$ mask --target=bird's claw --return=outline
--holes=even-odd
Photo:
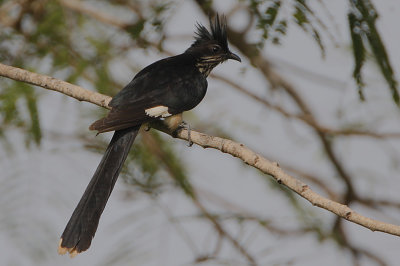
[[[178,130],[182,129],[184,129],[182,128],[187,129],[188,133],[188,147],[191,147],[193,145],[193,141],[191,139],[191,128],[189,124],[184,121],[181,121],[183,122],[179,125]]]

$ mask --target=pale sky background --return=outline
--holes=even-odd
[[[73,259],[57,254],[58,239],[100,160],[101,155],[85,150],[82,141],[73,138],[77,131],[89,138],[95,138],[95,134],[86,128],[95,118],[87,110],[88,103],[81,103],[58,93],[37,88],[42,97],[39,104],[43,133],[43,145],[39,148],[25,149],[22,133],[15,131],[8,132],[15,152],[0,151],[0,185],[5,192],[0,203],[0,265],[110,265],[119,254],[109,252],[118,250],[123,254],[129,253],[126,260],[121,260],[114,265],[190,265],[195,255],[178,230],[183,229],[197,241],[193,244],[198,251],[211,252],[215,244],[211,227],[197,220],[189,221],[196,212],[181,193],[164,193],[154,200],[139,194],[126,198],[131,188],[119,180],[100,221],[100,225],[90,249]],[[335,20],[323,18],[335,40],[336,46],[325,34],[326,58],[322,59],[316,42],[292,25],[281,46],[267,45],[265,53],[282,75],[292,82],[308,100],[319,121],[332,127],[361,122],[368,128],[380,132],[400,132],[399,112],[390,98],[389,89],[374,65],[369,62],[365,69],[367,103],[360,103],[351,75],[353,66],[346,18],[347,1],[324,1]],[[217,122],[237,140],[273,160],[284,162],[322,177],[328,177],[333,190],[340,191],[340,183],[333,178],[330,166],[323,158],[319,145],[309,128],[295,121],[285,120],[278,114],[261,107],[218,81],[209,79],[209,88],[205,99],[194,111],[198,119]],[[280,226],[293,227],[297,218],[285,195],[260,178],[260,173],[228,155],[194,146],[188,149],[185,142],[170,138],[190,171],[190,178],[201,190],[214,193],[236,204],[251,213],[263,214]],[[400,203],[400,177],[399,172],[400,140],[380,141],[356,137],[339,140],[336,149],[345,165],[356,178],[354,182],[358,191],[371,196],[384,197]],[[284,265],[293,259],[293,265],[352,265],[351,256],[331,241],[319,242],[314,235],[285,238],[263,231],[248,228],[242,231],[233,223],[227,229],[248,244],[249,250],[259,259],[260,265]],[[376,1],[375,5],[380,15],[378,27],[385,44],[398,80],[400,68],[400,43],[399,30],[400,2],[395,0]],[[375,233],[346,221],[346,229],[352,242],[366,249],[374,250],[392,266],[400,260],[398,237],[381,233]],[[271,92],[260,77],[244,59],[241,64],[231,61],[219,66],[214,72],[229,77],[279,104],[286,106],[291,104],[278,92]],[[192,36],[196,20],[207,24],[207,20],[191,1],[181,1],[173,8],[174,18],[168,21],[166,29],[170,36]],[[400,213],[394,209],[383,213],[376,213],[354,204],[353,209],[368,217],[400,225]],[[166,49],[180,54],[191,44],[191,39],[178,38],[167,42]],[[139,51],[122,60],[136,60],[145,66],[160,58],[160,54],[146,54]],[[325,223],[333,214],[312,206],[302,198],[298,200]],[[127,84],[135,73],[116,65],[111,72]],[[235,250],[225,243],[222,254],[226,257],[239,259],[237,265],[245,265]],[[227,11],[230,1],[216,1],[220,12]],[[245,18],[238,15],[230,24],[239,28]],[[185,222],[170,224],[170,216],[187,218]],[[220,210],[221,206],[214,206],[210,198],[206,205]],[[319,75],[307,75],[292,66]],[[7,200],[15,197],[15,193],[20,193],[18,202]],[[92,105],[91,110],[95,111],[99,107]],[[375,265],[366,261],[363,265]]]

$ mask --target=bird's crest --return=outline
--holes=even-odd
[[[218,14],[215,17],[214,22],[211,18],[209,19],[210,25],[211,33],[208,31],[206,27],[199,23],[196,25],[195,40],[191,47],[198,46],[204,43],[206,43],[210,41],[215,41],[224,49],[228,49],[227,37],[226,28],[227,28],[226,23],[226,19],[224,15],[220,18]]]

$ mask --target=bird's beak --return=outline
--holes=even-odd
[[[231,52],[230,51],[227,57],[229,59],[231,59],[241,62],[241,58],[237,55]]]

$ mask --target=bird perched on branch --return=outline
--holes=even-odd
[[[210,30],[198,23],[195,40],[191,46],[182,54],[160,60],[146,67],[137,74],[130,83],[121,90],[108,105],[112,108],[106,117],[94,122],[90,127],[91,131],[96,129],[99,133],[111,131],[115,131],[111,141],[103,156],[103,157],[81,199],[74,211],[61,237],[58,250],[60,254],[70,253],[72,257],[89,248],[98,226],[99,220],[114,186],[126,158],[141,126],[146,123],[156,120],[162,120],[168,126],[171,131],[177,131],[182,124],[182,112],[191,110],[201,102],[207,90],[207,78],[212,69],[221,63],[229,59],[241,61],[239,57],[231,52],[228,48],[226,26],[226,19],[217,15],[214,20],[210,19]]]

